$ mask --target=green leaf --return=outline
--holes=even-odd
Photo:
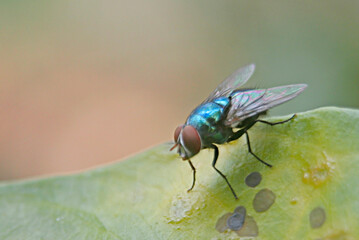
[[[142,239],[237,239],[241,236],[258,235],[257,239],[359,239],[359,111],[329,107],[302,113],[288,123],[274,126],[258,123],[249,131],[253,152],[267,162],[272,164],[273,168],[266,167],[248,153],[245,138],[220,146],[220,153],[217,166],[228,178],[238,195],[239,200],[235,200],[224,180],[211,167],[213,152],[209,150],[203,150],[192,160],[197,169],[197,180],[195,188],[190,193],[185,192],[192,184],[192,174],[190,166],[179,158],[175,152],[169,152],[172,143],[163,144],[136,155],[124,161],[78,174],[0,185],[0,239]],[[245,179],[252,172],[259,172],[263,180],[255,187],[246,186]],[[231,228],[241,227],[241,220],[245,214],[244,226],[238,231],[228,229],[228,221]],[[289,117],[267,119],[273,122]],[[235,210],[239,206],[245,207]]]

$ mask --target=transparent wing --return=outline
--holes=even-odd
[[[209,102],[216,98],[224,96],[229,96],[233,91],[237,89],[248,81],[248,80],[252,75],[255,69],[255,64],[251,64],[236,70],[233,74],[228,77],[221,83],[218,86],[208,97],[203,103]]]
[[[296,85],[291,85],[276,87],[268,89],[263,89],[240,91],[232,95],[231,107],[228,113],[224,124],[227,126],[235,127],[243,120],[250,117],[263,112],[273,107],[283,103],[290,100],[295,97],[303,91],[307,86],[306,84],[294,84]]]

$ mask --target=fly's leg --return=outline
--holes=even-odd
[[[196,169],[193,165],[192,163],[188,158],[189,165],[191,166],[193,173],[193,180],[191,188],[186,191],[189,192],[194,188],[196,180]]]
[[[248,128],[243,128],[245,129],[241,129],[234,133],[234,135],[229,138],[228,142],[235,140],[239,138],[244,134],[246,134],[247,144],[248,148],[248,152],[254,156],[259,161],[267,166],[272,167],[272,165],[262,160],[256,155],[253,153],[251,147],[248,132],[247,133]],[[250,127],[256,123],[257,121],[261,121],[263,120],[258,120],[254,122]],[[294,117],[292,117],[289,119],[282,122],[284,122],[288,121]],[[266,122],[265,123],[271,124],[273,123]],[[280,124],[278,123],[274,123],[274,125],[276,124]]]
[[[251,147],[248,133],[249,132],[245,131],[247,141],[248,151],[251,154],[259,161],[264,164],[268,166],[268,167],[272,167],[272,165],[262,160],[256,155],[253,153]]]
[[[246,131],[246,129],[241,129],[239,130],[232,135],[228,140],[227,142],[230,142],[235,140],[241,137]]]
[[[245,132],[247,141],[248,149],[249,153],[250,153],[258,160],[264,164],[270,167],[272,167],[273,166],[269,164],[262,160],[252,152],[249,139],[249,136],[246,130]],[[259,122],[267,124],[272,126],[285,123],[291,120],[296,117],[296,114],[293,115],[293,116],[288,119],[282,121],[276,122],[274,123],[259,119],[254,122]]]
[[[273,123],[262,120],[256,120],[256,122],[259,122],[267,124],[273,126],[278,124],[282,124],[287,122],[291,120],[296,117],[296,114],[293,115],[293,116],[288,119],[287,119],[283,121]]]
[[[228,180],[226,176],[219,170],[215,167],[219,154],[219,152],[218,147],[212,144],[211,147],[212,148],[214,149],[214,158],[212,164],[212,166],[217,172],[218,173],[223,177],[226,182],[235,198],[235,199],[239,199],[238,198],[236,194]]]
[[[253,155],[256,159],[267,166],[272,167],[272,165],[260,159],[257,155],[253,153],[251,147],[249,137],[247,130],[257,122],[259,122],[267,124],[273,126],[278,124],[282,124],[287,122],[291,120],[296,117],[296,114],[295,114],[291,117],[283,121],[273,123],[263,120],[256,120],[250,125],[243,129],[241,129],[234,133],[228,140],[228,142],[235,140],[239,138],[244,134],[246,134],[247,145],[248,147],[248,152]]]

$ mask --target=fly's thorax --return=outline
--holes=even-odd
[[[223,116],[226,114],[225,108],[229,103],[229,98],[223,97],[214,100],[213,102],[209,102],[199,106],[191,113],[186,122],[186,125],[191,125],[197,130],[202,141],[202,147],[208,146],[212,143],[222,144],[227,141],[229,137],[233,134],[232,129],[223,125],[223,119],[227,116]]]

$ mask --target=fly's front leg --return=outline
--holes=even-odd
[[[253,153],[251,147],[248,133],[249,132],[245,131],[247,141],[248,151],[251,154],[259,161],[264,164],[268,166],[268,167],[272,167],[272,165],[260,159],[257,155]]]
[[[288,119],[287,119],[283,121],[273,123],[263,120],[259,120],[261,119],[256,120],[256,122],[259,122],[267,124],[273,126],[278,124],[282,124],[287,122],[291,120],[296,117],[296,114],[293,115],[293,116]]]
[[[214,158],[212,164],[212,166],[217,172],[218,173],[223,177],[226,182],[235,198],[235,199],[239,199],[238,198],[236,194],[228,180],[226,176],[219,170],[215,167],[219,154],[219,152],[218,147],[212,144],[211,147],[212,148],[214,149]]]
[[[191,188],[186,191],[189,192],[194,188],[196,180],[196,169],[193,165],[191,161],[189,159],[186,161],[188,161],[190,166],[191,166],[193,173],[193,180]]]

